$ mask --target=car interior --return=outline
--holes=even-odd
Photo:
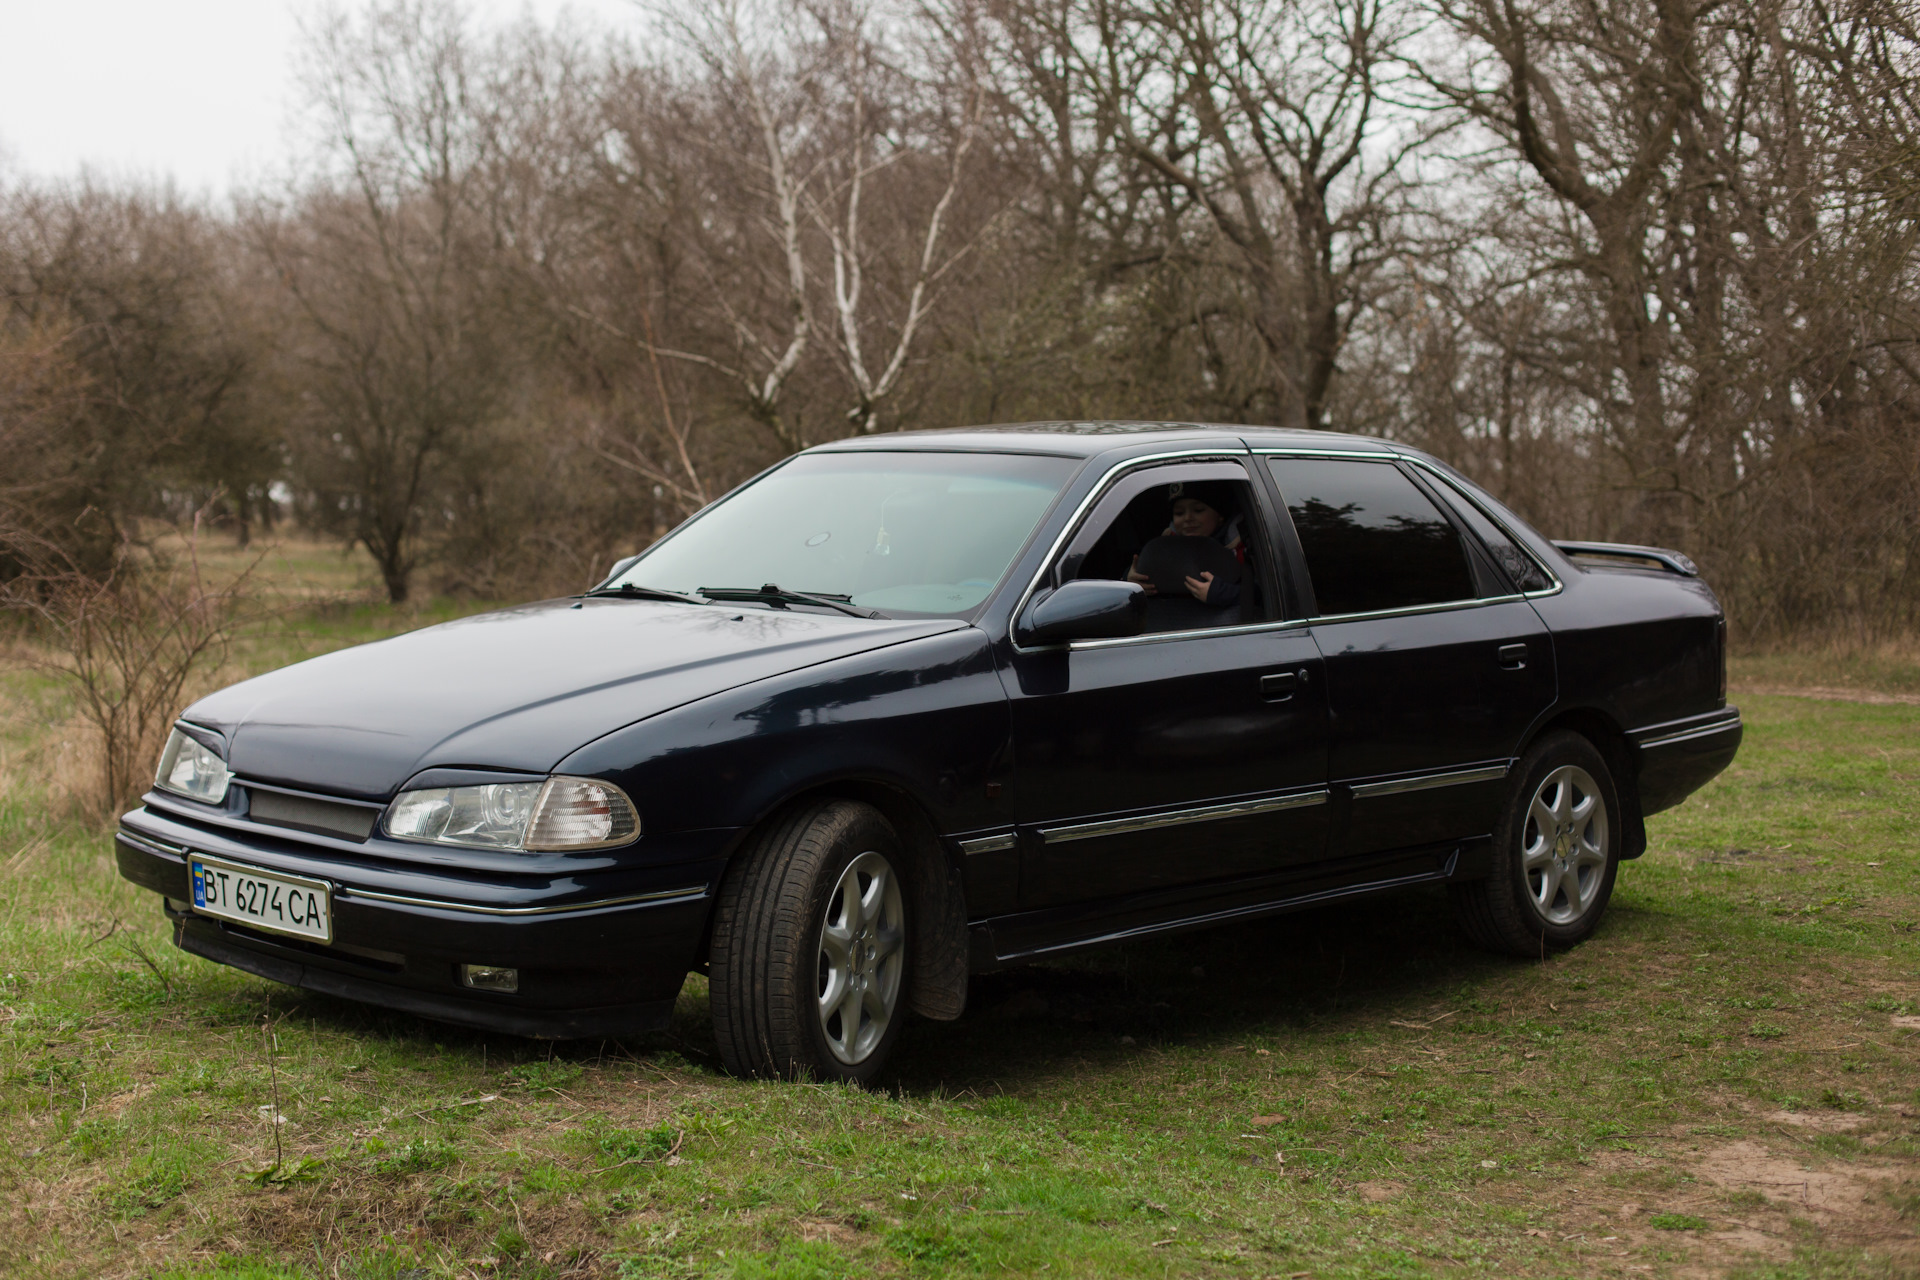
[[[1164,485],[1154,484],[1133,498],[1108,524],[1085,553],[1070,553],[1063,563],[1062,580],[1079,579],[1124,580],[1140,549],[1167,531],[1170,505]],[[1258,527],[1249,513],[1240,517],[1250,554],[1238,603],[1224,608],[1208,605],[1189,596],[1156,595],[1148,599],[1143,633],[1206,629],[1266,620],[1271,617],[1262,580],[1251,559],[1260,542]],[[1241,513],[1256,510],[1250,485],[1244,482],[1233,482]]]

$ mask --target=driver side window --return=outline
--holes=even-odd
[[[1055,570],[1055,583],[1078,579],[1132,580],[1149,594],[1143,634],[1194,631],[1271,620],[1274,616],[1255,494],[1243,468],[1231,462],[1150,467],[1125,476],[1103,497],[1068,546]]]

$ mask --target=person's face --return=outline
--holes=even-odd
[[[1209,505],[1199,499],[1182,497],[1173,503],[1171,525],[1175,533],[1185,536],[1210,536],[1220,528],[1223,522],[1222,516]]]

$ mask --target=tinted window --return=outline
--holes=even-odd
[[[1012,455],[909,452],[853,452],[802,455],[714,506],[648,551],[616,581],[690,592],[706,587],[756,587],[772,582],[788,590],[841,597],[887,613],[961,614],[978,606],[994,588],[1075,466],[1069,459]]]
[[[1475,594],[1465,550],[1456,529],[1415,485],[1391,464],[1317,459],[1275,458],[1272,467],[1302,545],[1321,615],[1332,615],[1401,608],[1473,598]]]
[[[1509,580],[1521,591],[1548,590],[1553,584],[1545,571],[1529,556],[1469,498],[1449,482],[1441,488],[1465,523],[1486,546]]]

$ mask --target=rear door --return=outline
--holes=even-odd
[[[1338,806],[1333,850],[1348,857],[1484,836],[1491,831],[1511,763],[1531,722],[1554,701],[1555,685],[1549,634],[1530,605],[1471,536],[1457,514],[1444,507],[1411,468],[1385,453],[1362,457],[1272,456],[1267,463],[1284,503],[1312,593],[1313,634],[1326,664],[1330,726],[1329,772]]]

